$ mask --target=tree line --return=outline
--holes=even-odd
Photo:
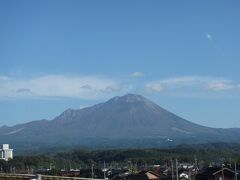
[[[159,164],[169,164],[172,158],[177,158],[181,162],[187,162],[192,163],[198,160],[198,164],[202,166],[206,166],[212,163],[220,162],[224,159],[225,164],[233,163],[236,161],[239,166],[240,164],[240,144],[220,143],[215,143],[213,144],[191,145],[180,145],[175,147],[165,148],[132,149],[99,150],[81,150],[68,151],[54,154],[43,153],[45,154],[31,155],[17,155],[12,159],[8,161],[0,160],[0,167],[2,172],[11,172],[26,169],[24,170],[35,169],[53,169],[58,171],[61,169],[90,169],[94,164],[94,168],[100,169],[103,168],[103,163],[105,162],[107,167],[115,168],[124,167],[128,167],[132,166],[143,167],[150,165]]]

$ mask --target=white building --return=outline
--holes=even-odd
[[[2,149],[0,149],[0,159],[2,159],[6,161],[8,161],[8,160],[13,158],[13,149],[9,149],[9,144],[3,144],[2,147]]]

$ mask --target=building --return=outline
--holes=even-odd
[[[180,179],[190,179],[190,173],[185,171],[181,173],[180,174]]]
[[[142,171],[136,174],[127,173],[120,175],[119,175],[112,179],[117,180],[159,180],[160,178],[158,174],[154,172],[150,171],[144,171],[146,170]]]
[[[200,172],[196,175],[195,180],[235,180],[236,178],[236,173],[232,170],[227,168],[215,167],[209,167],[205,169]]]
[[[6,161],[8,161],[8,160],[13,158],[13,149],[9,149],[9,144],[3,144],[2,147],[2,149],[0,149],[0,159],[2,159]]]

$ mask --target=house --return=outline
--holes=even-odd
[[[160,179],[158,174],[154,173],[156,172],[148,171],[142,171],[137,174],[131,175],[128,177],[128,180],[158,180]]]
[[[184,177],[180,177],[180,180],[189,180],[189,178]]]
[[[60,176],[71,177],[79,177],[80,175],[80,170],[71,170],[69,171],[63,170],[60,171]]]
[[[142,171],[136,174],[126,174],[126,172],[123,176],[122,174],[114,178],[114,180],[158,180],[160,179],[158,174],[155,173],[151,171]]]
[[[235,172],[232,170],[227,168],[223,168],[223,169],[220,167],[209,167],[205,169],[204,169],[197,174],[195,178],[195,180],[224,180],[222,179],[227,180],[234,180],[235,178]]]
[[[118,171],[114,170],[112,173],[112,177],[110,177],[111,179],[116,180],[124,180],[128,179],[128,176],[132,173],[130,171],[126,170],[116,170]]]
[[[190,175],[189,172],[183,171],[185,172],[180,173],[179,177],[180,175],[180,179],[190,179]]]
[[[138,175],[147,177],[148,180],[159,180],[159,175],[157,173],[150,171],[140,171],[142,172],[138,173]]]

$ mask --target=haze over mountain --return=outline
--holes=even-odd
[[[164,109],[140,95],[128,94],[127,95],[113,98],[104,103],[98,104],[91,107],[76,110],[70,109],[66,110],[60,115],[52,120],[45,120],[33,121],[28,123],[16,125],[12,127],[4,126],[0,128],[0,143],[9,143],[14,147],[21,149],[36,149],[49,147],[80,146],[100,148],[145,147],[156,147],[180,144],[185,143],[190,143],[227,142],[237,142],[240,137],[240,129],[227,129],[211,128],[199,125],[186,120]]]

